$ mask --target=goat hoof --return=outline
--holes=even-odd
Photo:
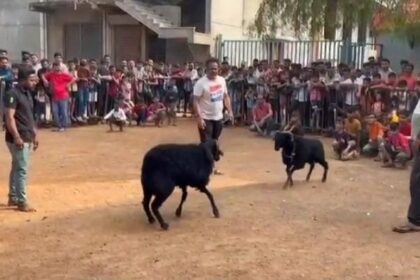
[[[148,219],[148,220],[150,224],[154,224],[155,223],[155,219],[152,217]]]
[[[176,217],[179,217],[177,218],[181,217],[181,214],[182,210],[178,208],[175,213]]]
[[[283,187],[284,190],[287,190],[288,188],[288,184],[284,184]]]
[[[166,230],[165,231],[169,229],[169,225],[166,223],[162,223],[161,226],[162,230]]]
[[[326,181],[328,180],[324,179],[323,178],[322,183],[326,183]]]

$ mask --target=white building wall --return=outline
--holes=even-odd
[[[221,34],[224,40],[234,40],[255,39],[255,37],[251,36],[248,31],[248,27],[253,23],[259,7],[263,0],[212,0],[211,13],[211,31],[213,38]],[[290,27],[286,26],[279,29],[276,35],[277,38],[292,39],[297,39],[293,31]],[[307,34],[301,34],[301,39],[308,38]]]
[[[243,4],[244,0],[212,0],[211,11],[211,32],[213,37],[215,37],[219,34],[222,34],[224,40],[237,40],[244,39],[243,25],[244,13],[244,6]],[[247,0],[250,1],[255,1],[253,0]]]
[[[20,61],[21,57],[21,51],[24,50],[36,53],[42,56],[45,52],[45,36],[43,30],[43,15],[39,13],[29,11],[29,3],[34,0],[0,0],[0,33],[1,35],[0,48],[8,50],[10,59],[13,61]]]

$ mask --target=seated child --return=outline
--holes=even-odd
[[[157,127],[161,127],[165,118],[166,113],[166,108],[164,104],[160,102],[158,97],[154,97],[153,102],[153,103],[149,105],[148,110],[147,122],[148,121],[154,121]]]
[[[384,128],[382,124],[376,119],[374,115],[371,115],[366,118],[366,122],[368,127],[369,135],[369,142],[365,145],[364,146],[362,151],[364,155],[372,156],[376,155],[379,151],[379,146],[382,144],[384,135]]]
[[[146,124],[147,118],[147,106],[144,101],[145,100],[139,100],[132,110],[133,119],[136,119],[137,125],[138,126],[143,126]]]
[[[110,132],[113,132],[113,125],[115,125],[119,127],[120,132],[124,131],[123,130],[124,125],[126,124],[127,118],[124,111],[122,102],[118,99],[115,103],[114,107],[104,118],[104,120],[108,122],[110,128]]]
[[[411,151],[408,139],[404,135],[399,132],[399,127],[398,123],[393,122],[390,126],[390,130],[384,143],[380,147],[380,152],[381,158],[384,164],[383,167],[396,167],[394,166],[399,165],[404,168],[406,164],[411,156]]]
[[[342,122],[339,122],[336,124],[335,139],[333,142],[333,148],[339,159],[340,160],[345,160],[354,159],[358,157],[358,153],[356,148],[356,140],[348,133],[344,130],[344,126]]]

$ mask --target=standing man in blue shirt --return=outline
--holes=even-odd
[[[4,57],[0,57],[0,81],[4,81],[5,83],[6,88],[5,91],[7,91],[11,89],[13,82],[13,74],[11,69],[9,66],[9,61],[7,57],[3,56]]]

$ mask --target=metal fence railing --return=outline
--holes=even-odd
[[[228,57],[231,65],[239,65],[243,62],[251,66],[253,59],[257,58],[261,60],[265,60],[272,61],[277,59],[281,60],[281,47],[282,41],[278,40],[234,40],[230,41],[224,41],[221,43],[221,47],[219,51],[219,59],[222,59],[224,57]]]
[[[373,114],[378,118],[387,117],[393,109],[408,116],[414,111],[415,107],[419,100],[420,92],[396,88],[377,90],[379,89],[363,88],[353,84],[345,85],[335,84],[329,85],[324,93],[319,97],[314,99],[310,95],[307,84],[302,84],[301,88],[292,85],[289,85],[271,94],[267,95],[266,99],[271,105],[273,112],[273,117],[275,122],[282,126],[286,125],[289,121],[293,114],[298,115],[304,128],[310,130],[317,130],[334,129],[338,120],[345,118],[347,113],[356,111],[360,112],[361,117]],[[255,99],[257,94],[253,88],[244,89],[240,84],[233,87],[229,87],[229,92],[232,102],[233,110],[237,118],[245,122],[250,121],[250,115],[255,105]],[[299,93],[300,88],[304,94]],[[378,103],[383,104],[378,106]]]
[[[289,59],[295,63],[301,64],[304,66],[308,66],[313,62],[322,60],[331,62],[334,67],[341,63],[354,64],[357,68],[361,68],[363,64],[371,56],[376,57],[380,57],[382,53],[382,45],[378,44],[356,43],[352,43],[344,41],[300,41],[278,40],[226,40],[221,42],[218,48],[218,54],[219,58],[228,57],[229,61],[232,65],[239,65],[244,62],[250,66],[253,59],[257,58],[260,60],[267,60],[271,63],[274,60],[284,61],[285,59]]]

